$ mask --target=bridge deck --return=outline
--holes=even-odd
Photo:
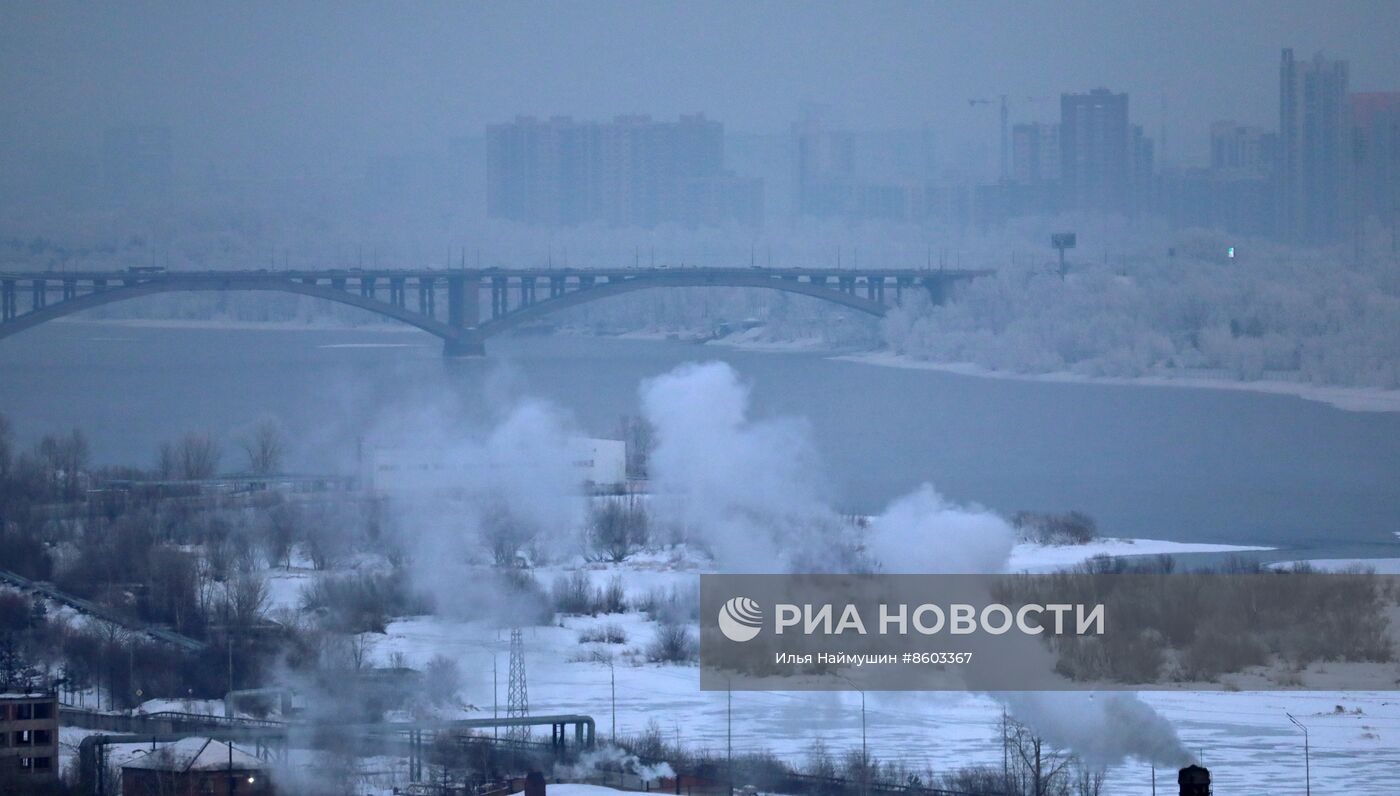
[[[0,339],[63,316],[111,303],[165,292],[229,290],[286,292],[353,306],[417,327],[444,340],[444,352],[450,356],[483,355],[485,338],[540,320],[543,316],[580,304],[643,289],[712,287],[761,288],[808,296],[872,316],[882,316],[904,299],[906,291],[924,291],[936,304],[943,301],[951,284],[992,273],[988,270],[879,268],[654,267],[610,268],[360,269],[171,271],[155,268],[133,268],[121,271],[0,272]],[[411,307],[410,295],[416,296],[416,308]]]
[[[60,287],[63,280],[87,281],[101,279],[114,281],[172,278],[216,281],[220,279],[262,277],[287,279],[374,278],[445,278],[450,276],[513,277],[589,276],[611,278],[667,275],[681,273],[723,276],[793,276],[818,275],[830,277],[940,278],[953,279],[968,278],[991,274],[991,269],[880,268],[794,267],[787,268],[686,266],[644,266],[612,268],[482,268],[448,269],[443,268],[373,269],[250,269],[195,271],[177,270],[148,271],[142,270],[87,271],[0,271],[0,279],[33,280],[54,280]]]

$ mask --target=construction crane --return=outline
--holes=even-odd
[[[972,98],[968,100],[970,106],[999,104],[1000,130],[1000,143],[999,162],[1000,180],[1004,182],[1010,179],[1010,148],[1009,119],[1010,107],[1008,95],[1000,94],[997,99],[983,98]],[[1046,99],[1045,97],[1026,97],[1025,101],[1034,102]]]

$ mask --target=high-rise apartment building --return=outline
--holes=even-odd
[[[1295,61],[1292,49],[1283,49],[1280,70],[1280,117],[1278,171],[1280,196],[1279,232],[1287,240],[1305,243],[1328,243],[1338,239],[1343,229],[1343,193],[1350,148],[1347,133],[1347,108],[1348,64],[1344,61],[1326,59],[1319,53],[1310,61]]]
[[[752,225],[761,223],[762,182],[735,176],[724,169],[724,126],[701,115],[683,116],[676,122],[657,122],[645,116],[622,116],[609,123],[577,122],[565,116],[542,121],[528,117],[487,128],[487,205],[490,215],[531,223],[566,226],[599,221],[616,226],[654,227],[659,224],[715,225],[733,222]]]
[[[1060,129],[1058,124],[1036,123],[1014,124],[1011,141],[1012,167],[1011,177],[1013,182],[1024,184],[1034,184],[1059,181],[1061,174],[1061,156]]]
[[[1264,177],[1273,171],[1277,156],[1278,136],[1259,127],[1240,125],[1233,121],[1216,121],[1210,126],[1211,169],[1218,172],[1229,172]]]
[[[1349,99],[1349,115],[1352,162],[1350,199],[1355,222],[1361,224],[1373,221],[1391,226],[1392,234],[1400,220],[1400,92],[1353,93]]]
[[[936,164],[933,132],[927,128],[873,130],[860,132],[828,128],[815,118],[808,118],[793,125],[792,143],[796,175],[794,208],[797,216],[839,217],[849,220],[911,221],[925,218],[927,206],[924,196],[936,174]]]
[[[1062,180],[1069,206],[1076,209],[1106,212],[1122,212],[1129,204],[1132,194],[1134,151],[1128,117],[1128,95],[1101,88],[1087,93],[1062,95],[1060,131]]]

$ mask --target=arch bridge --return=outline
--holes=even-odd
[[[483,355],[486,338],[539,321],[551,313],[591,301],[643,289],[697,287],[765,288],[809,296],[874,316],[882,316],[912,291],[923,291],[936,303],[942,303],[953,284],[991,273],[987,270],[665,267],[609,269],[543,268],[523,269],[370,269],[181,271],[141,268],[104,272],[0,272],[0,339],[48,321],[114,302],[160,293],[190,291],[273,291],[309,296],[353,306],[414,326],[442,339],[447,356]]]

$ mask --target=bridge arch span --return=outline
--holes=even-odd
[[[580,304],[645,289],[709,287],[758,288],[808,296],[875,317],[884,316],[906,290],[925,290],[939,303],[949,285],[990,272],[911,269],[772,269],[703,267],[659,269],[417,269],[166,272],[160,269],[130,269],[126,271],[0,273],[0,339],[45,322],[112,303],[160,293],[243,290],[291,293],[343,304],[405,323],[444,340],[444,352],[451,356],[484,354],[484,340]],[[29,293],[27,312],[20,313],[19,295]],[[407,295],[417,291],[417,307],[409,310]],[[483,316],[484,294],[489,294],[490,311]],[[535,298],[540,287],[547,287],[547,297]],[[387,286],[387,301],[379,294]]]
[[[204,292],[234,290],[244,291],[281,292],[313,297],[354,307],[409,324],[445,340],[458,338],[458,331],[442,321],[383,301],[327,286],[277,279],[264,281],[238,281],[224,286],[205,280],[189,282],[178,280],[155,280],[114,287],[80,295],[17,316],[0,325],[0,340],[34,326],[79,312],[126,300],[169,292]]]
[[[517,309],[497,318],[483,322],[477,329],[483,339],[503,333],[520,326],[536,322],[551,314],[583,304],[641,290],[678,287],[743,288],[769,289],[812,297],[877,317],[884,317],[890,307],[875,300],[839,291],[823,284],[762,276],[714,278],[703,275],[688,275],[683,272],[658,277],[641,276],[600,283]]]

